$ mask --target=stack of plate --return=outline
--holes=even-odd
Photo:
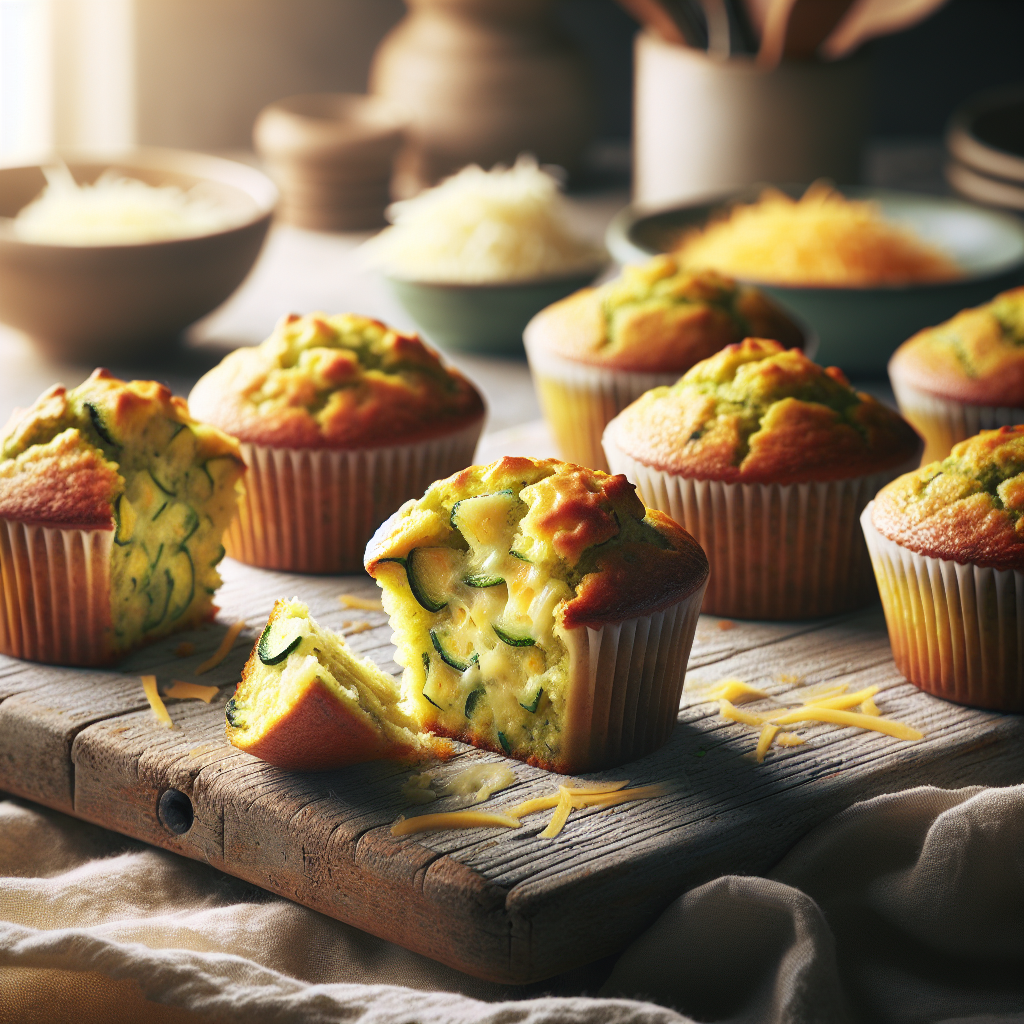
[[[989,205],[1024,212],[1024,84],[980,95],[960,106],[954,113],[947,130],[946,147],[950,158],[946,166],[946,177],[951,186],[964,197]]]
[[[362,230],[384,225],[384,211],[390,200],[390,184],[394,159],[404,140],[404,119],[388,102],[377,97],[351,94],[309,94],[282,99],[265,108],[258,117],[253,131],[256,148],[281,191],[280,218],[297,226],[318,230]]]

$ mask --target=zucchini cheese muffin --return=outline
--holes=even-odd
[[[705,554],[689,535],[662,513],[646,509],[626,479],[553,460],[506,458],[487,466],[474,466],[432,485],[421,499],[406,503],[377,533],[366,549],[366,568],[382,588],[401,664],[403,705],[421,727],[560,772],[590,772],[640,757],[664,743],[673,727],[708,570]]]
[[[4,598],[0,612],[0,651],[18,657],[61,664],[96,665],[110,662],[135,647],[210,618],[213,612],[212,595],[221,583],[216,566],[225,553],[221,539],[235,511],[245,469],[236,440],[191,418],[186,402],[155,381],[121,381],[99,368],[85,383],[70,391],[55,384],[30,409],[15,414],[0,438],[0,553]]]
[[[869,559],[856,519],[878,488],[918,462],[921,440],[900,416],[868,395],[854,391],[837,367],[821,368],[799,351],[766,339],[749,338],[696,365],[675,384],[648,392],[609,423],[603,443],[612,468],[635,482],[644,501],[680,522],[706,550],[712,571],[703,611],[737,618],[796,619],[833,614],[869,603],[876,596]]]
[[[542,409],[564,459],[607,471],[600,439],[607,422],[651,387],[670,384],[698,361],[749,335],[778,339],[788,346],[804,346],[804,332],[762,293],[711,271],[683,271],[674,256],[661,254],[642,266],[624,267],[621,277],[598,288],[586,288],[540,312],[527,326],[524,341]]]
[[[419,734],[419,724],[401,706],[398,682],[370,660],[356,657],[341,637],[313,621],[307,606],[296,600],[278,601],[244,668],[241,681],[225,709],[228,740],[237,747],[279,767],[302,770],[324,770],[381,758],[418,758],[450,754],[450,744]]]
[[[281,570],[328,573],[360,571],[364,546],[378,525],[408,498],[421,494],[430,482],[470,463],[484,421],[484,402],[472,384],[414,335],[400,333],[375,320],[351,314],[286,316],[262,345],[235,350],[198,382],[189,399],[195,414],[239,439],[250,471],[245,496],[225,541],[229,555],[252,565]]]
[[[894,658],[901,673],[919,688],[958,703],[1013,712],[1024,712],[1024,424],[987,431],[956,445],[948,457],[901,476],[884,488],[860,517],[882,598]]]
[[[898,348],[889,362],[889,375],[901,412],[925,438],[924,464],[947,457],[954,444],[975,435],[981,430],[1024,422],[1024,286],[1002,293],[986,304],[961,311],[945,323],[920,331]]]

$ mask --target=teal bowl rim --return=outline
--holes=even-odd
[[[819,285],[794,285],[732,275],[745,284],[796,294],[800,293],[869,296],[901,294],[926,294],[933,291],[973,285],[1003,277],[1024,267],[1024,223],[1013,215],[958,198],[897,190],[843,185],[837,190],[851,198],[935,203],[951,210],[956,209],[999,223],[1009,233],[1017,236],[1019,251],[1016,257],[996,266],[972,272],[951,280],[905,284],[842,287]],[[668,250],[649,250],[630,237],[633,230],[640,223],[673,214],[706,209],[706,215],[699,223],[705,223],[713,210],[736,203],[755,201],[766,187],[773,187],[796,197],[804,192],[806,185],[757,185],[657,207],[626,206],[613,217],[606,231],[605,244],[615,259],[624,264],[644,262]]]

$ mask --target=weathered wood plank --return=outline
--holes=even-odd
[[[86,672],[0,660],[0,786],[201,861],[481,977],[520,984],[545,977],[614,951],[641,929],[681,890],[723,871],[766,871],[813,825],[858,799],[918,784],[1008,783],[1024,777],[1023,720],[960,708],[921,694],[896,673],[878,609],[813,623],[735,623],[723,630],[719,619],[701,619],[676,729],[664,749],[603,777],[678,784],[673,794],[640,804],[575,812],[562,835],[552,841],[539,839],[548,814],[531,815],[520,830],[473,830],[392,838],[389,827],[404,809],[400,789],[411,768],[381,762],[330,773],[302,774],[277,770],[229,747],[223,737],[223,706],[275,598],[297,594],[330,629],[358,629],[350,645],[397,674],[384,612],[344,608],[338,595],[378,596],[369,577],[321,578],[269,573],[226,562],[219,621],[136,652],[110,672]],[[721,719],[716,705],[703,702],[700,687],[725,677],[740,677],[778,697],[809,684],[841,680],[852,690],[877,683],[882,712],[923,729],[927,738],[915,744],[828,725],[804,725],[805,746],[773,751],[760,766],[749,759],[757,732]],[[175,729],[163,729],[148,709],[137,676],[151,672],[164,684],[177,677],[221,686],[214,702],[167,701]],[[502,807],[550,791],[556,779],[544,771],[514,762],[516,784],[491,802]],[[249,624],[222,665],[200,678],[194,668],[216,648],[228,624],[241,618]],[[443,771],[497,755],[464,748]],[[184,639],[196,646],[187,658],[174,653]]]

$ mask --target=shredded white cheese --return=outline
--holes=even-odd
[[[533,158],[522,154],[511,169],[498,165],[488,172],[473,164],[416,197],[393,204],[387,213],[393,225],[365,244],[362,251],[367,263],[397,277],[436,283],[486,283],[527,281],[598,270],[607,258],[602,248],[579,237],[570,227],[570,207],[553,176],[540,169]]]
[[[139,180],[122,176],[111,170],[105,171],[93,184],[79,185],[63,164],[44,168],[47,184],[40,196],[23,208],[13,220],[14,233],[21,239],[35,243],[79,246],[134,244],[195,236],[222,230],[243,220],[238,210],[228,208],[212,197],[194,189],[187,192],[175,186],[153,186]]]

